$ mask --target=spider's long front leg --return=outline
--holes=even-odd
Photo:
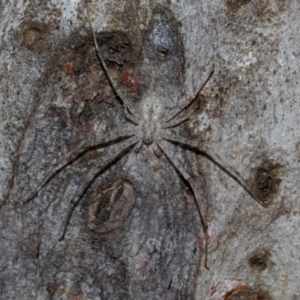
[[[134,116],[132,112],[133,112],[133,109],[131,103],[123,96],[121,92],[117,87],[113,80],[111,78],[109,74],[108,69],[102,54],[99,48],[94,31],[91,23],[89,10],[88,5],[88,1],[86,0],[86,6],[87,10],[88,20],[92,34],[96,51],[97,55],[99,59],[105,75],[106,77],[113,89],[121,100],[122,100],[124,106],[128,109],[132,116]]]
[[[227,163],[220,157],[212,151],[209,147],[202,145],[196,141],[191,141],[187,139],[179,137],[176,136],[170,133],[164,133],[162,136],[164,139],[177,144],[187,146],[202,153],[207,157],[230,176],[234,179],[248,192],[251,197],[264,207],[268,207],[268,204],[259,199],[257,196],[255,196],[246,182],[241,176],[238,171]]]
[[[131,114],[130,113],[127,107],[125,105],[124,107],[124,114],[127,119],[133,123],[137,125],[138,125],[140,121],[139,118]]]
[[[116,141],[120,139],[127,138],[134,135],[134,132],[131,130],[127,130],[122,132],[118,133],[113,132],[109,134],[105,135],[105,137],[97,139],[95,143],[88,145],[85,143],[83,143],[78,147],[74,150],[68,153],[67,157],[69,161],[65,162],[66,158],[53,169],[48,176],[46,176],[42,182],[39,187],[28,199],[23,202],[23,204],[26,204],[33,200],[40,191],[57,175],[61,172],[67,167],[72,164],[85,154],[90,151],[95,150],[108,143]]]
[[[82,184],[83,188],[82,192],[71,203],[71,207],[67,215],[66,219],[64,223],[64,227],[63,232],[59,240],[61,241],[64,239],[67,229],[67,227],[71,218],[73,212],[76,207],[87,191],[92,185],[98,177],[108,165],[115,161],[122,153],[132,146],[137,143],[138,139],[138,138],[134,136],[125,141],[121,142],[115,146],[111,146],[117,148],[116,150],[110,151],[108,155],[107,154],[98,166],[97,165],[97,170],[92,170],[86,177]]]
[[[170,126],[168,126],[168,123],[181,113],[185,108],[191,105],[193,101],[194,101],[198,98],[200,93],[212,76],[214,72],[214,69],[212,69],[212,70],[209,74],[206,80],[203,82],[195,96],[187,101],[186,102],[186,103],[177,109],[173,113],[165,122],[164,128],[166,128],[175,126],[176,125]]]
[[[197,104],[195,100],[184,112],[182,109],[182,113],[177,114],[173,119],[162,124],[162,129],[166,129],[178,126],[179,125],[185,121],[189,119],[189,117],[193,114],[196,109]]]
[[[204,193],[204,189],[201,185],[202,182],[198,175],[193,178],[185,171],[183,166],[179,160],[173,154],[170,150],[167,142],[162,140],[158,142],[159,146],[174,166],[183,177],[188,183],[192,189],[194,196],[195,202],[200,218],[201,224],[202,224],[205,237],[205,267],[208,268],[207,264],[208,244],[208,237],[206,216],[207,214],[207,200]]]

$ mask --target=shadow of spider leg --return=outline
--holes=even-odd
[[[61,172],[67,167],[72,164],[85,154],[88,152],[92,151],[105,146],[106,144],[117,141],[121,139],[127,138],[134,135],[134,132],[131,130],[127,130],[119,133],[114,132],[107,134],[102,138],[98,138],[93,144],[89,145],[85,142],[81,143],[77,148],[68,153],[66,157],[63,162],[59,163],[53,170],[51,170],[50,174],[44,178],[40,185],[34,193],[23,202],[23,204],[26,204],[33,200],[42,189],[57,175]]]
[[[238,171],[227,163],[220,157],[212,151],[209,147],[202,145],[196,141],[192,141],[187,139],[176,136],[170,133],[165,133],[161,136],[166,140],[181,146],[186,146],[201,153],[213,162],[236,181],[248,192],[251,197],[264,207],[268,207],[268,204],[259,199],[251,190],[251,189],[246,182],[241,176]]]
[[[64,239],[70,219],[74,210],[80,201],[95,181],[109,165],[115,162],[119,158],[123,156],[124,152],[132,146],[138,142],[138,138],[134,136],[118,144],[114,145],[115,149],[109,152],[96,167],[96,170],[93,169],[86,177],[81,186],[83,186],[82,192],[70,203],[70,208],[66,217],[63,228],[63,232],[59,240],[60,242]]]
[[[186,172],[184,167],[181,162],[180,162],[169,148],[168,143],[165,141],[161,140],[158,144],[161,149],[168,158],[175,168],[182,176],[187,182],[190,186],[193,192],[195,202],[200,219],[201,225],[202,223],[204,233],[205,241],[205,266],[208,270],[207,262],[208,248],[208,229],[206,217],[207,209],[207,200],[204,194],[204,188],[202,185],[202,181],[199,176],[195,175],[192,177]]]

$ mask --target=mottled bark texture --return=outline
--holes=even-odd
[[[130,105],[133,115],[139,115],[139,102],[146,94],[154,91],[164,104],[166,117],[195,95],[214,66],[214,74],[197,99],[198,107],[187,121],[171,130],[174,135],[195,141],[211,149],[241,173],[254,195],[270,205],[266,208],[260,206],[239,184],[214,162],[190,148],[169,143],[168,150],[172,158],[156,155],[151,147],[144,144],[138,153],[134,151],[125,130],[135,133],[136,126],[124,116],[124,104],[109,83],[98,60],[87,18],[85,1],[14,1],[0,2],[0,64],[1,144],[0,299],[198,299],[217,300],[300,299],[298,284],[300,277],[298,234],[299,214],[298,182],[299,178],[299,136],[298,131],[300,107],[297,99],[299,80],[299,51],[300,5],[297,0],[283,1],[276,0],[148,1],[90,1],[91,21],[110,76]],[[204,233],[195,202],[195,192],[201,201],[202,214],[209,224],[208,271],[204,266]],[[177,159],[192,179],[186,180],[171,161]]]

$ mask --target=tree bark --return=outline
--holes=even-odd
[[[88,20],[85,1],[12,1],[0,3],[0,58],[1,150],[0,291],[1,299],[270,299],[300,299],[297,283],[300,277],[298,256],[297,227],[299,217],[297,185],[299,176],[299,106],[296,96],[299,80],[299,52],[300,4],[296,1],[263,0],[161,1],[88,1],[92,25],[114,87],[110,83],[97,56]],[[164,107],[163,120],[196,96],[192,106],[195,110],[188,120],[170,130],[174,136],[196,142],[200,149],[209,149],[238,171],[249,187],[253,197],[216,161],[192,147],[167,142],[168,155],[145,143],[136,152],[129,136],[139,133],[136,125],[125,116],[124,108],[129,106],[131,114],[144,119],[140,105],[148,97]],[[204,222],[208,224],[208,255],[206,268]],[[197,93],[212,70],[213,74],[198,96]],[[269,206],[264,207],[255,201],[254,196]],[[203,219],[198,217],[197,200]]]

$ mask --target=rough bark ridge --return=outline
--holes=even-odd
[[[209,235],[209,271],[203,267],[203,233],[190,185],[180,175],[166,156],[157,157],[145,144],[138,154],[129,147],[120,148],[127,142],[122,137],[96,148],[89,147],[98,140],[134,126],[124,116],[123,106],[105,77],[96,55],[86,16],[84,1],[46,1],[14,1],[0,3],[1,67],[0,87],[1,117],[1,218],[0,299],[7,299],[292,299],[300,299],[297,283],[299,279],[298,245],[294,244],[299,220],[297,181],[299,177],[299,135],[296,131],[300,106],[296,101],[299,47],[298,38],[300,4],[295,1],[198,1],[191,0],[178,3],[159,1],[94,1],[89,3],[93,27],[111,76],[137,113],[140,97],[153,90],[164,101],[167,114],[184,103],[180,100],[183,94],[194,95],[214,64],[214,75],[199,97],[200,106],[185,124],[173,129],[174,134],[200,142],[212,148],[246,178],[252,192],[269,204],[268,208],[261,207],[227,174],[213,163],[188,149],[170,145],[170,152],[199,183],[197,192],[203,196],[203,209],[208,203]],[[23,204],[56,168],[64,162],[69,162],[68,166],[55,174],[27,204]],[[64,240],[59,242],[70,210],[72,212]],[[80,199],[73,212],[71,206]]]

